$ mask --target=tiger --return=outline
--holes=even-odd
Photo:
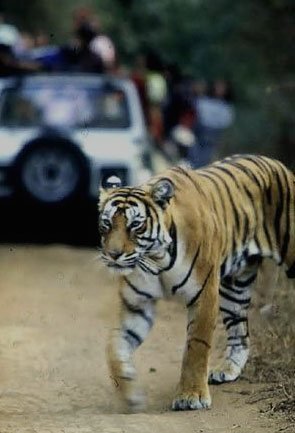
[[[138,186],[122,186],[117,178],[99,191],[99,208],[100,258],[106,267],[115,274],[120,284],[119,299],[120,306],[119,327],[111,331],[106,350],[110,374],[131,412],[144,408],[145,396],[138,384],[133,358],[136,350],[146,338],[154,323],[156,302],[162,298],[180,297],[187,307],[187,335],[183,356],[180,377],[172,403],[172,410],[192,410],[212,407],[209,385],[235,381],[240,376],[249,356],[250,345],[248,323],[248,311],[257,274],[264,258],[271,258],[279,265],[284,266],[288,278],[295,278],[295,175],[279,161],[265,156],[253,154],[231,155],[197,170],[182,166],[173,166],[151,177],[145,184]],[[209,371],[209,357],[219,309],[227,334],[227,342],[224,359],[221,364]]]

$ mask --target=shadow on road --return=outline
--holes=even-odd
[[[23,201],[18,201],[11,199],[1,199],[0,204],[0,243],[19,243],[44,244],[59,243],[73,245],[94,247],[98,245],[97,220],[97,206],[96,202],[82,202],[57,208],[50,208],[33,204]]]

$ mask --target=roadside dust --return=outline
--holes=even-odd
[[[116,312],[116,287],[95,258],[95,250],[56,246],[42,247],[5,245],[0,248],[0,433],[7,433],[93,433],[171,433],[175,432],[188,433],[269,432],[279,431],[280,420],[272,419],[260,413],[259,403],[247,403],[261,389],[261,385],[252,384],[245,378],[233,384],[211,387],[213,405],[210,411],[170,412],[170,404],[180,371],[180,365],[185,337],[185,307],[173,302],[160,302],[156,324],[150,336],[139,350],[136,359],[139,375],[148,396],[148,407],[144,413],[133,415],[127,413],[117,397],[107,369],[105,357],[105,343]],[[212,364],[219,357],[225,341],[219,325],[216,335],[216,349],[212,358]]]

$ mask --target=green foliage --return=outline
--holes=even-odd
[[[75,5],[81,2],[77,0],[52,0],[48,1],[44,0],[29,0],[25,1],[13,0],[3,0],[0,8],[0,12],[4,14],[8,22],[12,22],[22,31],[37,32],[41,30],[47,32],[52,38],[53,42],[59,42],[63,41],[63,38],[68,37],[70,29],[71,11]]]
[[[295,32],[295,4],[293,0],[246,0],[242,1],[224,0],[149,0],[148,2],[128,1],[128,8],[125,0],[100,0],[93,3],[101,10],[102,15],[107,17],[106,25],[118,44],[123,60],[127,61],[133,58],[134,54],[148,46],[160,53],[166,62],[176,62],[183,71],[197,78],[204,77],[210,80],[219,77],[225,77],[233,82],[237,96],[237,117],[235,125],[227,134],[227,143],[224,148],[224,152],[237,151],[253,151],[264,152],[285,159],[287,154],[289,164],[291,157],[295,162],[295,153],[293,149],[295,142],[295,123],[293,114],[295,106],[295,52],[294,48]]]

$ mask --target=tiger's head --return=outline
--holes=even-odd
[[[157,262],[164,257],[172,241],[171,232],[171,217],[167,210],[170,200],[174,195],[174,186],[171,180],[167,178],[162,178],[150,185],[146,185],[142,188],[134,187],[121,187],[115,182],[108,187],[100,189],[99,214],[99,228],[101,243],[101,258],[107,267],[125,275],[131,273],[137,266],[148,272],[155,272],[158,267]]]

